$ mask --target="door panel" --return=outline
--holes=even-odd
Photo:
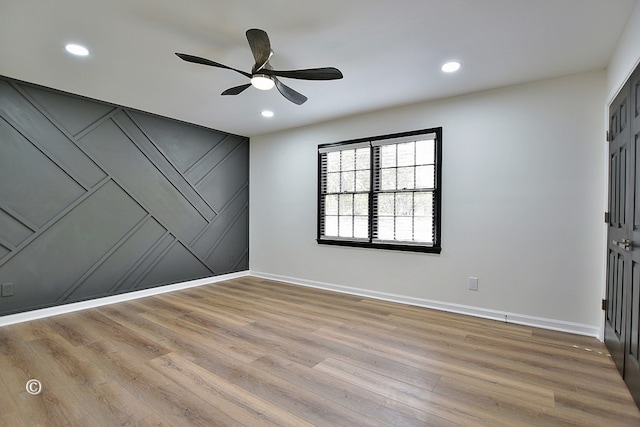
[[[609,107],[610,140],[609,149],[609,207],[607,275],[605,315],[605,342],[618,369],[624,379],[636,402],[640,408],[640,67],[634,73]]]
[[[624,375],[625,351],[625,336],[626,330],[624,322],[626,307],[625,291],[631,278],[627,266],[630,261],[630,253],[618,244],[624,241],[630,232],[629,228],[626,223],[627,198],[627,165],[629,145],[629,139],[623,130],[622,123],[628,122],[628,119],[621,119],[620,114],[628,110],[620,107],[627,102],[627,93],[623,90],[614,101],[610,107],[610,131],[611,139],[609,149],[609,210],[610,214],[608,232],[608,267],[606,297],[605,332],[605,342],[620,373]]]
[[[605,337],[605,341],[610,351],[612,358],[621,374],[623,374],[624,360],[624,350],[623,331],[621,330],[622,322],[621,297],[622,283],[624,275],[624,261],[622,255],[618,253],[615,249],[609,249],[608,275],[606,320]]]
[[[640,189],[640,154],[638,148],[640,144],[640,67],[632,75],[630,79],[629,96],[629,120],[628,131],[635,155],[629,165],[633,174],[631,183],[634,187],[633,196],[633,216],[632,235],[631,239],[637,247],[631,251],[633,275],[629,288],[626,310],[626,337],[625,341],[626,353],[624,364],[624,379],[636,401],[640,406],[640,350],[639,346],[640,302],[639,296],[640,284],[640,221],[637,220],[640,209],[640,197],[638,197]]]

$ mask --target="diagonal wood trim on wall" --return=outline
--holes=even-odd
[[[248,270],[249,139],[109,104],[6,78],[0,76],[0,284],[13,283],[14,295],[0,296],[0,315],[8,314],[244,270]]]

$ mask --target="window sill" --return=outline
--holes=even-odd
[[[377,249],[392,250],[396,251],[428,253],[437,254],[441,253],[441,246],[426,246],[406,244],[384,243],[373,243],[365,241],[338,240],[322,239],[316,239],[318,244],[328,245],[343,246]]]

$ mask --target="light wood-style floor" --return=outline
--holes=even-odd
[[[207,286],[0,328],[0,426],[114,426],[118,425],[219,426],[232,425],[263,426],[396,426],[553,425],[640,426],[640,415],[603,345],[594,339],[451,314],[247,277]],[[25,383],[33,377],[43,383],[43,393],[34,397],[25,391]]]

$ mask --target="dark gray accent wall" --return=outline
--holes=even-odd
[[[0,76],[0,284],[13,283],[13,295],[0,296],[0,315],[47,307],[248,269],[249,139],[5,78]]]

